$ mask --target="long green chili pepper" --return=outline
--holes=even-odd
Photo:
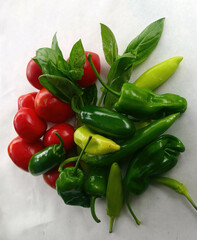
[[[176,180],[171,178],[165,177],[152,177],[151,180],[156,183],[161,184],[170,188],[180,194],[184,195],[194,208],[197,210],[197,207],[193,200],[191,198],[187,191],[186,187],[183,184]]]
[[[84,184],[84,188],[87,194],[89,194],[91,197],[91,203],[90,205],[91,209],[91,213],[94,220],[98,223],[100,222],[100,221],[96,215],[95,210],[95,202],[96,198],[101,198],[106,196],[107,181],[108,179],[109,169],[107,168],[90,167],[89,172],[88,170],[88,175],[86,179]]]
[[[56,144],[49,146],[38,152],[34,155],[32,157],[30,160],[28,168],[29,168],[29,172],[34,175],[40,175],[45,173],[61,163],[65,158],[66,157],[66,153],[64,147],[64,142],[62,138],[58,132],[55,132],[56,136],[60,139],[60,144]]]
[[[175,72],[178,67],[180,62],[182,61],[183,57],[179,56],[177,56],[166,60],[152,67],[142,74],[134,83],[137,87],[143,88],[147,88],[151,90],[153,90],[157,88],[162,84]]]
[[[146,88],[140,88],[131,83],[124,83],[121,89],[120,93],[115,91],[108,86],[104,82],[99,75],[94,66],[92,60],[90,53],[87,57],[90,64],[98,79],[105,88],[113,94],[119,97],[118,101],[115,103],[114,108],[119,112],[127,114],[139,119],[157,119],[163,116],[178,112],[183,113],[187,107],[187,103],[186,99],[174,94],[165,94],[159,95],[154,93],[150,90]]]
[[[180,115],[181,114],[177,113],[171,115],[155,121],[151,123],[147,126],[137,131],[136,132],[132,138],[119,144],[120,146],[120,150],[115,152],[101,155],[96,155],[85,153],[82,157],[82,161],[83,161],[90,165],[101,166],[109,166],[113,163],[128,160],[126,159],[131,158],[133,153],[134,153],[151,142],[165,132],[177,119]],[[76,161],[78,157],[74,157],[69,159],[68,159],[62,164],[67,164],[67,163]]]
[[[103,107],[91,106],[85,106],[80,109],[80,110],[76,108],[75,103],[75,98],[73,98],[72,101],[72,107],[74,111],[80,115],[81,121],[85,124],[92,130],[103,135],[119,138],[128,138],[132,136],[135,132],[135,127],[132,121],[125,116],[117,112]]]
[[[178,160],[178,156],[180,152],[184,152],[185,148],[183,144],[179,139],[174,136],[170,135],[162,135],[156,140],[152,142],[146,146],[137,153],[130,163],[127,170],[124,180],[124,184],[126,196],[127,204],[129,210],[131,210],[128,200],[129,193],[133,193],[138,195],[144,192],[148,187],[151,181],[151,177],[160,175],[168,171],[176,165]],[[135,219],[135,215],[130,211],[132,215],[133,215]]]
[[[113,163],[110,170],[107,186],[106,198],[107,204],[107,214],[110,218],[110,226],[109,230],[110,234],[112,232],[114,220],[119,216],[123,205],[123,193],[122,178],[121,171],[117,163]]]
[[[58,193],[62,198],[64,200],[65,204],[72,205],[76,205],[84,207],[90,207],[90,200],[89,196],[85,193],[84,188],[85,175],[84,174],[82,170],[78,168],[79,163],[84,152],[91,139],[91,136],[90,136],[83,150],[81,151],[80,155],[77,160],[75,167],[68,167],[61,171],[61,172],[56,182],[56,188]]]

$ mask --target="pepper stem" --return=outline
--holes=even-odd
[[[95,203],[96,197],[95,196],[91,196],[91,201],[90,206],[91,210],[91,214],[94,220],[98,223],[100,222],[100,218],[99,220],[97,216],[96,217],[95,208]]]
[[[60,142],[60,143],[59,147],[62,148],[60,147],[64,147],[64,141],[61,136],[58,132],[55,132],[55,135],[59,138]]]
[[[75,99],[77,98],[73,97],[71,101],[71,106],[74,112],[78,114],[80,114],[80,110],[78,109],[77,108],[75,104]]]
[[[109,233],[112,233],[114,220],[115,220],[115,217],[110,217],[110,222]]]
[[[76,162],[78,160],[78,156],[74,157],[72,157],[65,160],[59,165],[58,171],[61,172],[63,171],[63,167],[67,164],[71,162]]]
[[[191,198],[187,191],[186,187],[181,183],[178,181],[177,180],[166,177],[155,177],[151,179],[153,180],[153,181],[160,184],[164,185],[174,190],[178,193],[184,195],[194,208],[197,210],[197,207],[193,200]]]
[[[126,194],[126,203],[129,210],[134,219],[137,224],[138,225],[142,224],[141,223],[136,216],[133,211],[132,208],[131,208],[129,203],[128,194]]]
[[[92,136],[89,136],[89,137],[86,143],[79,156],[76,163],[74,170],[73,175],[76,175],[77,170],[78,166],[83,154],[84,154],[84,152],[86,149],[89,143],[92,138]]]
[[[120,97],[120,93],[115,91],[108,86],[102,79],[96,69],[93,63],[92,59],[92,55],[89,53],[88,52],[87,57],[88,61],[97,78],[100,82],[108,91],[117,96]]]

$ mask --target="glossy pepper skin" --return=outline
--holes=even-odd
[[[138,119],[157,119],[170,114],[179,112],[182,113],[187,109],[187,103],[186,99],[174,94],[165,94],[159,95],[154,93],[150,90],[146,88],[140,88],[131,83],[125,83],[121,90],[121,95],[117,103],[115,103],[114,108],[119,112],[123,113],[128,114]]]
[[[83,188],[84,183],[85,179],[85,176],[82,170],[78,169],[76,175],[74,173],[74,167],[68,167],[63,170],[60,174],[56,182],[56,188],[58,193],[62,198],[64,200],[65,204],[71,205],[75,205],[85,207],[90,207],[90,198],[85,192]]]
[[[150,183],[150,177],[160,175],[168,171],[172,168],[177,164],[178,158],[177,158],[180,153],[185,151],[185,148],[183,144],[179,139],[174,136],[170,135],[164,135],[159,138],[148,145],[139,152],[130,163],[124,180],[124,185],[127,192],[131,192],[138,195],[144,192],[148,187]]]
[[[119,216],[123,205],[123,191],[122,178],[121,171],[117,163],[113,163],[110,169],[109,177],[108,179],[106,196],[107,206],[107,214],[110,218],[110,226],[109,230],[110,234],[112,232],[114,220]]]
[[[84,184],[84,188],[87,194],[91,196],[91,213],[94,220],[98,223],[100,222],[95,213],[95,202],[96,198],[101,198],[106,196],[107,181],[108,181],[109,170],[108,168],[90,167],[88,173],[88,175],[86,179]]]
[[[82,150],[85,145],[90,135],[92,138],[90,142],[85,151],[88,153],[92,154],[96,154],[96,155],[100,154],[104,154],[117,151],[120,149],[120,146],[110,139],[107,138],[93,132],[85,125],[83,125],[75,131],[74,136],[74,141]]]
[[[132,121],[125,116],[117,112],[103,107],[91,106],[84,106],[80,111],[80,113],[81,121],[85,124],[92,130],[100,134],[117,138],[129,138],[134,135],[135,131],[135,127]]]
[[[142,74],[134,83],[134,85],[140,88],[147,88],[151,90],[153,90],[157,88],[162,84],[175,72],[183,58],[182,56],[177,56],[166,60],[152,67]]]
[[[134,153],[151,142],[162,134],[176,121],[180,114],[176,113],[171,115],[155,121],[151,123],[147,126],[143,128],[136,132],[134,136],[130,139],[120,144],[120,150],[116,152],[107,154],[99,155],[87,154],[87,153],[82,156],[82,160],[88,164],[90,165],[101,166],[110,166],[112,163],[126,160]]]
[[[60,135],[56,131],[55,135],[56,134],[60,140],[61,143],[59,144],[55,144],[45,148],[34,155],[32,157],[30,160],[28,168],[30,173],[33,175],[40,175],[45,173],[52,169],[62,162],[65,158],[66,157],[66,153],[64,147],[64,142]]]

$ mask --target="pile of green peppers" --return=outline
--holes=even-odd
[[[120,92],[115,91],[105,84],[97,72],[94,66],[90,55],[88,55],[88,59],[91,66],[100,81],[107,90],[118,97],[117,101],[114,105],[114,109],[108,109],[104,107],[92,106],[84,106],[79,109],[76,106],[76,98],[73,98],[72,103],[73,109],[77,114],[81,121],[81,125],[85,125],[90,131],[86,131],[82,128],[76,131],[76,139],[79,132],[83,139],[80,146],[83,146],[79,153],[67,159],[64,147],[64,143],[60,135],[56,133],[62,143],[53,145],[35,154],[30,161],[29,166],[29,171],[34,175],[39,175],[44,173],[58,165],[60,174],[56,183],[56,188],[59,195],[67,205],[79,206],[90,208],[91,214],[96,223],[100,222],[95,210],[95,200],[98,198],[106,198],[107,206],[107,214],[110,218],[110,223],[109,232],[112,232],[114,221],[120,214],[123,205],[125,201],[128,209],[138,225],[140,224],[140,220],[135,215],[130,205],[129,198],[130,194],[138,195],[143,193],[151,183],[157,183],[162,184],[184,195],[197,210],[197,207],[187,192],[185,186],[176,180],[161,176],[170,170],[177,164],[179,154],[185,151],[184,144],[176,137],[172,135],[163,135],[187,108],[187,102],[183,97],[173,94],[164,94],[160,95],[156,94],[152,91],[167,79],[170,75],[170,64],[174,64],[175,58],[169,59],[169,63],[165,62],[146,72],[134,84],[130,83],[124,83]],[[119,146],[117,150],[101,154],[96,154],[99,146],[97,141],[102,139],[99,135],[105,136],[105,142],[102,147],[107,149],[109,141],[113,141]],[[63,168],[68,162],[77,162],[74,167]],[[160,75],[158,81],[154,79],[151,85],[150,78],[154,76],[154,70],[156,75]],[[125,176],[122,176],[121,166],[128,167]],[[95,154],[88,152],[88,146],[94,149]],[[136,121],[142,121],[142,127],[137,127]],[[92,139],[91,132],[93,133],[95,141],[91,143]],[[168,74],[164,71],[158,69],[168,69]],[[175,70],[173,66],[171,75]]]

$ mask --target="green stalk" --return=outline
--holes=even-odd
[[[92,55],[89,53],[88,52],[87,57],[88,61],[92,69],[100,82],[108,91],[117,96],[120,97],[121,94],[120,93],[115,91],[108,86],[102,79],[96,69],[93,63],[92,59]]]
[[[196,211],[197,209],[197,207],[193,200],[191,198],[187,191],[186,187],[181,183],[178,181],[177,180],[166,177],[154,177],[152,178],[153,182],[154,182],[164,185],[174,190],[178,193],[184,195],[186,198],[191,204],[195,209]]]
[[[128,194],[126,194],[126,198],[124,199],[126,199],[126,203],[129,210],[134,219],[137,224],[138,225],[142,224],[141,223],[134,213],[131,207],[130,206],[128,196]]]
[[[95,196],[91,196],[91,201],[90,206],[91,210],[91,214],[94,220],[98,223],[100,222],[100,218],[99,220],[97,216],[96,217],[95,208],[95,203],[96,197]]]
[[[77,157],[72,157],[63,161],[60,165],[58,169],[59,172],[62,172],[63,171],[63,167],[67,164],[72,162],[76,162],[78,160],[79,156],[75,156]]]

